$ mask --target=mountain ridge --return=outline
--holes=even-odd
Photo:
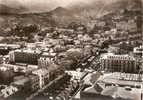
[[[132,1],[133,0],[126,0],[126,1],[122,0],[116,0],[119,2],[114,2],[107,4],[103,7],[103,3],[101,2],[96,3],[96,7],[93,3],[94,6],[91,6],[82,4],[80,7],[76,6],[69,8],[60,6],[54,9],[47,12],[39,12],[41,13],[33,12],[29,12],[28,9],[24,10],[23,8],[19,9],[9,8],[11,7],[6,8],[4,4],[4,6],[3,9],[10,9],[13,11],[8,11],[11,13],[6,13],[6,16],[3,12],[3,14],[0,14],[0,24],[6,24],[6,28],[10,22],[11,23],[15,22],[16,23],[23,23],[21,24],[29,23],[42,24],[40,25],[52,24],[59,25],[57,24],[61,23],[66,25],[72,22],[88,22],[95,19],[99,17],[101,17],[109,13],[113,13],[119,10],[126,8],[130,5],[132,5],[134,6],[134,2],[133,4],[127,1]],[[135,8],[137,7],[131,7],[131,8]],[[27,11],[28,13],[25,12]],[[137,6],[136,4],[135,6]],[[5,10],[1,10],[3,11]],[[8,20],[9,22],[8,24]]]
[[[22,6],[17,7],[13,8],[15,7],[11,7],[3,4],[0,4],[0,14],[20,14],[20,13],[28,10],[28,9]]]

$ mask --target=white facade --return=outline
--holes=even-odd
[[[48,70],[43,68],[44,69],[39,69],[35,71],[31,72],[34,74],[38,76],[39,76],[39,85],[41,89],[45,84],[45,82],[48,78],[49,80],[49,74]]]
[[[138,68],[137,67],[135,58],[128,55],[116,55],[109,53],[104,55],[103,55],[100,60],[101,62],[101,68],[104,70],[113,71],[122,72],[120,71],[127,72],[136,72]]]

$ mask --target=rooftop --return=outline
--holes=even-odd
[[[141,47],[135,47],[134,49],[134,53],[142,53],[143,55],[143,46],[139,46]]]
[[[13,84],[18,85],[24,86],[24,84],[30,81],[28,77],[24,77],[23,79],[18,80],[14,82],[13,83]]]
[[[120,60],[135,60],[135,58],[131,56],[127,55],[116,55],[112,53],[106,53],[108,54],[104,54],[101,59],[107,59]]]
[[[122,87],[114,86],[110,86],[108,87],[104,87],[103,89],[100,93],[98,92],[97,91],[97,87],[95,88],[96,87],[91,87],[84,91],[85,93],[94,94],[95,98],[97,95],[99,99],[100,96],[100,99],[104,98],[105,96],[107,100],[109,100],[107,97],[111,98],[109,99],[112,100],[110,99],[119,100],[141,100],[141,91],[140,90],[136,88],[132,88],[131,91],[129,87]],[[98,89],[99,87],[101,88],[103,87],[101,87],[99,85]]]
[[[120,98],[120,100],[141,100],[141,87],[140,88],[136,86],[139,85],[141,86],[141,84],[142,86],[141,82],[139,82],[128,80],[121,80],[117,79],[117,77],[118,73],[114,73],[114,75],[110,73],[111,74],[106,74],[99,78],[99,79],[94,85],[90,87],[85,89],[83,92],[83,93],[90,94],[94,94],[94,96],[101,96],[101,98],[105,96],[111,97],[112,98],[116,100],[116,99]]]
[[[44,68],[42,68],[37,70],[36,70],[32,72],[33,74],[38,75],[43,75],[43,76],[47,74],[48,72],[48,70]]]
[[[20,45],[16,44],[0,44],[0,47],[5,47],[16,48],[20,48]]]
[[[124,73],[120,73],[116,72],[111,74],[105,75],[101,78],[102,82],[109,84],[112,83],[113,84],[117,84],[123,86],[129,86],[134,87],[138,86],[141,87],[141,82],[143,79],[143,75],[136,74]],[[139,77],[140,75],[140,79],[139,81]]]
[[[12,52],[16,52],[27,53],[36,54],[34,53],[39,54],[42,52],[40,50],[36,50],[28,49],[18,49]]]
[[[49,64],[48,71],[50,72],[54,71],[60,68],[61,67],[55,64],[51,64],[50,66]]]

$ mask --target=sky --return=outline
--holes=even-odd
[[[49,7],[48,6],[52,8],[53,6],[53,8],[57,6],[66,6],[72,3],[83,2],[87,3],[87,0],[0,0],[0,3],[12,6],[16,6],[14,5],[19,6],[17,5],[21,4],[25,6],[34,7],[43,7],[41,6],[45,7]],[[92,1],[94,0],[89,0]]]
[[[94,0],[89,0],[91,1],[87,0],[0,0],[0,2],[7,3],[7,4],[14,3],[18,3],[18,2],[23,4],[26,5],[26,4],[35,5],[35,4],[38,5],[36,4],[50,5],[61,5],[62,6],[67,5],[71,3],[82,2],[86,2],[87,3],[92,1],[96,1]]]
[[[9,6],[12,7],[16,7],[21,6],[21,5],[26,7],[30,9],[30,10],[34,9],[35,10],[48,10],[55,9],[55,8],[60,6],[62,7],[66,7],[72,4],[76,4],[81,2],[82,3],[86,4],[90,3],[94,1],[99,1],[97,0],[0,0],[0,4],[4,4]]]
[[[82,4],[80,3],[85,4],[92,4],[93,2],[102,1],[106,3],[108,3],[113,2],[118,0],[0,0],[0,4],[4,4],[9,6],[12,7],[18,7],[22,5],[23,6],[31,10],[40,11],[46,11],[54,9],[60,6],[63,7],[65,7],[76,4]]]

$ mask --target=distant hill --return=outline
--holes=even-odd
[[[71,15],[70,11],[65,8],[61,7],[57,7],[57,8],[49,12],[50,14],[57,15],[66,16],[70,16]]]
[[[1,4],[0,5],[0,14],[7,14],[18,13],[19,10],[14,8],[11,8],[5,5]]]
[[[111,13],[118,11],[122,9],[128,8],[132,8],[133,9],[141,7],[143,5],[141,5],[143,2],[140,1],[142,0],[109,0],[105,2],[105,0],[94,0],[96,1],[91,4],[87,4],[89,5],[82,3],[80,5],[78,4],[72,5],[69,7],[67,8],[70,10],[78,16],[81,17],[89,18],[90,17],[100,17],[106,14]]]
[[[28,9],[22,6],[17,7],[13,8],[15,7],[10,7],[6,5],[2,4],[0,4],[0,14],[18,14],[23,12],[28,11]]]
[[[30,10],[22,6],[20,6],[15,8],[0,4],[0,28],[5,28],[13,26],[13,23],[28,24],[28,23],[33,24],[39,24],[42,26],[55,25],[62,24],[66,25],[72,22],[85,22],[96,19],[97,17],[101,17],[107,14],[117,12],[121,10],[121,9],[130,8],[135,9],[139,7],[139,5],[134,2],[137,0],[110,0],[107,2],[102,2],[105,0],[95,0],[96,2],[91,3],[93,4],[88,4],[80,3],[80,5],[78,4],[74,4],[67,7],[58,7],[48,12],[37,13],[33,13],[27,10]]]

